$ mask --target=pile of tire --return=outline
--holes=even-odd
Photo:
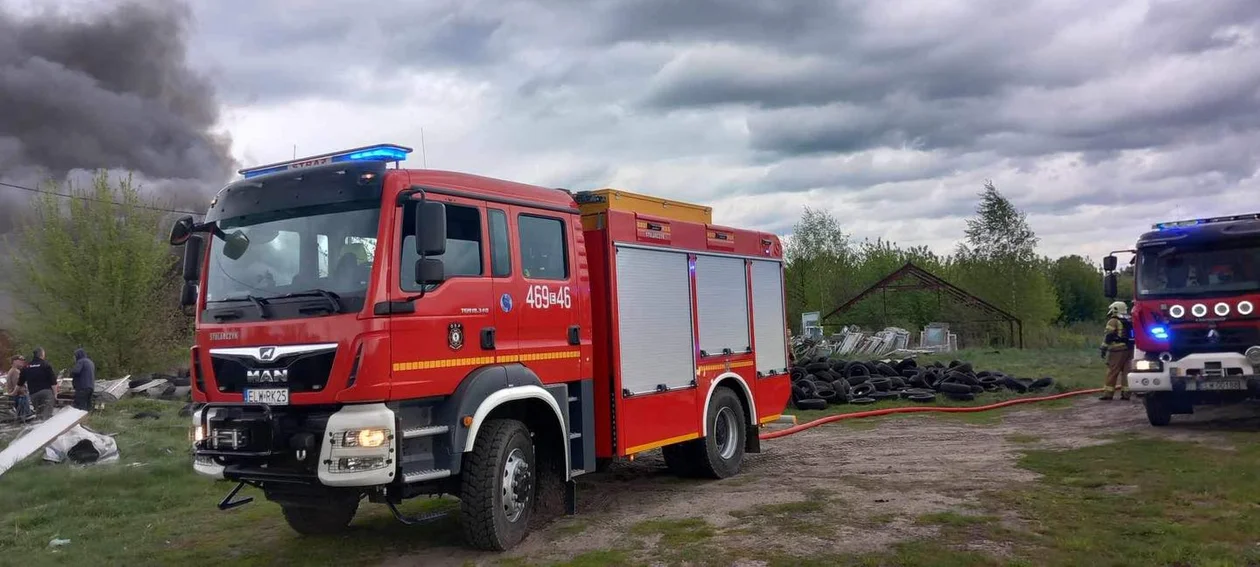
[[[915,403],[933,403],[941,396],[956,401],[969,401],[984,393],[1005,390],[1021,393],[1043,390],[1054,385],[1050,376],[1037,379],[1020,378],[998,371],[987,370],[975,371],[971,363],[955,360],[946,365],[938,361],[920,366],[913,357],[895,361],[852,361],[817,357],[790,369],[793,406],[798,409],[823,409],[832,404],[874,404],[881,401],[900,399]]]
[[[153,398],[168,400],[175,400],[190,399],[191,385],[191,378],[187,373],[179,372],[175,374],[167,374],[157,373],[142,375],[131,379],[128,385],[130,389],[134,390],[157,381],[162,381],[161,385],[143,390],[143,395]]]

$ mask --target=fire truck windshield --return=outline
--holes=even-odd
[[[1193,246],[1170,246],[1141,249],[1136,268],[1138,296],[1144,298],[1226,295],[1260,290],[1260,241],[1251,240],[1233,243]]]
[[[216,304],[275,299],[289,294],[301,294],[317,301],[327,301],[329,295],[362,305],[375,255],[377,230],[380,216],[379,201],[374,199],[288,209],[221,220],[218,224],[223,233],[232,234],[238,230],[248,238],[248,244],[240,258],[233,259],[224,253],[225,243],[222,239],[212,239],[206,283],[206,300],[212,307]],[[339,300],[333,299],[334,310],[340,311]]]

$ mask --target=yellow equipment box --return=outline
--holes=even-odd
[[[607,188],[597,190],[580,192],[574,197],[583,216],[598,214],[611,209],[631,212],[674,220],[707,224],[712,224],[712,208],[708,207]]]

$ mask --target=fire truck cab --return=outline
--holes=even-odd
[[[1126,378],[1129,389],[1141,396],[1151,425],[1166,426],[1174,414],[1191,414],[1195,405],[1232,403],[1260,397],[1260,313],[1255,312],[1260,300],[1260,213],[1156,224],[1139,238],[1134,255],[1134,301],[1132,311],[1135,348],[1134,363]],[[1110,255],[1104,259],[1106,296],[1117,297],[1116,256]]]
[[[193,417],[194,469],[237,484],[219,508],[238,507],[241,487],[253,486],[279,505],[291,527],[302,534],[333,533],[348,525],[363,499],[384,504],[404,523],[429,519],[402,515],[395,505],[414,496],[450,494],[459,498],[465,538],[474,547],[502,551],[521,541],[541,496],[561,493],[573,513],[575,477],[615,460],[660,447],[671,471],[719,479],[739,472],[745,452],[758,452],[758,426],[778,417],[789,397],[781,242],[772,234],[713,225],[706,208],[611,190],[576,193],[461,173],[397,167],[411,149],[383,144],[249,169],[216,194],[203,221],[183,217],[171,231],[171,244],[185,246],[182,303],[195,318],[196,339],[191,351],[194,399],[201,405]]]

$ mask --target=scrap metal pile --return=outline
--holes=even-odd
[[[1005,390],[1021,393],[1046,389],[1054,384],[1050,376],[1037,379],[1019,378],[998,371],[984,370],[976,371],[971,363],[955,360],[946,365],[938,361],[920,367],[914,358],[882,361],[854,361],[817,356],[799,361],[790,369],[793,406],[799,409],[824,409],[831,404],[871,404],[884,400],[902,399],[916,403],[933,403],[940,395],[952,400],[969,401],[986,392]]]

